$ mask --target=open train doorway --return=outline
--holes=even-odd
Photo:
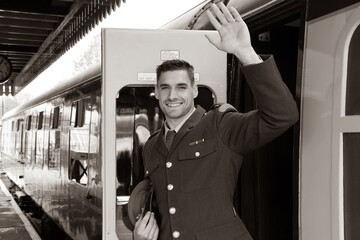
[[[272,142],[249,154],[245,158],[239,175],[238,188],[234,198],[234,205],[255,240],[290,239],[299,239],[298,220],[299,162],[299,123],[297,123]],[[290,6],[289,13],[282,12],[281,8],[277,9],[270,9],[257,16],[256,15],[246,20],[251,33],[253,46],[258,54],[272,54],[285,83],[293,95],[300,110],[300,90],[301,82],[302,54],[304,33],[304,18],[302,4]],[[229,102],[241,112],[246,112],[256,108],[256,102],[244,78],[239,71],[239,65],[236,59],[229,56],[230,68],[231,75],[228,82],[229,96]]]
[[[152,133],[160,128],[163,120],[162,114],[155,97],[154,88],[156,81],[156,67],[164,61],[172,59],[182,59],[194,66],[194,79],[199,89],[198,97],[194,102],[207,110],[215,103],[226,102],[227,90],[227,71],[226,54],[211,45],[204,34],[218,34],[214,31],[155,30],[115,29],[103,29],[103,71],[102,94],[102,148],[104,180],[103,197],[103,239],[133,239],[132,233],[127,221],[127,203],[132,190],[144,178],[144,168],[141,154],[143,146]]]

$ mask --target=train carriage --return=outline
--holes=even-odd
[[[2,164],[8,176],[31,197],[52,218],[56,220],[67,233],[78,231],[77,226],[83,226],[79,235],[87,235],[92,232],[89,238],[101,238],[101,216],[102,202],[100,142],[100,68],[97,66],[74,78],[62,85],[5,114],[3,118],[4,125],[2,151]],[[10,141],[5,141],[6,137]]]
[[[213,104],[219,102],[229,102],[240,111],[248,111],[256,108],[256,103],[240,71],[238,60],[232,56],[221,53],[206,41],[205,32],[215,35],[204,13],[210,3],[206,1],[157,30],[104,29],[102,33],[103,53],[102,66],[95,66],[58,87],[7,113],[3,117],[1,137],[1,154],[2,164],[8,176],[43,208],[46,213],[73,239],[133,239],[128,223],[127,204],[130,194],[138,182],[143,179],[142,148],[149,136],[161,126],[163,116],[154,96],[155,67],[163,61],[172,58],[180,58],[188,61],[194,65],[200,92],[196,102],[208,109]],[[319,239],[348,240],[359,239],[359,176],[359,124],[358,69],[360,42],[360,4],[357,0],[337,1],[323,1],[267,0],[247,1],[231,0],[223,2],[236,8],[242,15],[249,27],[254,48],[260,54],[273,54],[284,81],[297,101],[300,111],[300,121],[274,141],[246,156],[239,178],[234,198],[234,207],[241,217],[254,239]]]

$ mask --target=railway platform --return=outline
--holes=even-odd
[[[7,180],[1,177],[0,182],[0,240],[41,240],[41,239],[33,227],[30,222],[23,213],[8,190],[6,186]],[[2,174],[1,168],[0,170],[1,174]]]

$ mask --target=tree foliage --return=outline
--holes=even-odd
[[[75,74],[81,72],[88,69],[91,66],[101,61],[101,41],[100,34],[96,34],[92,39],[86,49],[77,57],[73,60],[74,64],[74,72]]]

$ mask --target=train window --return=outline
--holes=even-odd
[[[76,118],[76,112],[77,106],[77,102],[73,102],[72,104],[71,111],[71,117],[70,124],[71,126],[75,126]]]
[[[44,142],[45,138],[43,128],[43,123],[44,113],[43,111],[36,115],[34,117],[34,121],[36,124],[35,126],[37,130],[35,133],[35,163],[40,166],[42,167],[43,166],[44,156]]]
[[[51,119],[51,128],[54,129],[55,129],[59,127],[59,119],[60,107],[55,107],[52,112]]]
[[[75,127],[82,127],[84,124],[84,115],[85,111],[84,106],[84,102],[85,101],[81,100],[77,102],[77,107],[76,120]]]
[[[86,118],[85,112],[86,114],[85,103],[86,99],[83,99],[72,103],[71,120],[71,126],[78,127],[83,127],[85,123],[85,116]],[[88,115],[87,118],[88,116],[87,123],[91,122],[90,121],[90,119]]]
[[[22,145],[23,139],[23,130],[22,119],[17,119],[16,124],[15,142],[15,148],[16,154],[21,154],[23,150],[23,143]]]
[[[37,129],[39,129],[39,130],[43,128],[43,124],[44,112],[42,112],[44,111],[40,112],[38,118],[38,122]]]
[[[359,224],[360,220],[360,204],[359,206],[360,198],[360,173],[360,161],[358,161],[360,158],[360,133],[343,133],[343,165],[344,171],[343,175],[344,187],[344,215],[345,239],[357,239],[360,234]]]
[[[17,133],[20,129],[20,124],[22,120],[23,119],[19,119],[17,120],[16,129]]]
[[[128,197],[136,185],[143,180],[144,174],[144,169],[142,155],[143,148],[148,138],[161,127],[164,117],[154,93],[154,87],[125,87],[119,91],[116,101],[116,158],[117,180],[117,190],[116,188],[118,202],[117,213],[117,234],[120,239],[133,239],[128,237],[128,232],[119,229],[127,225],[127,218],[126,211],[123,206],[126,205]],[[213,105],[214,101],[212,92],[207,87],[199,87],[199,96],[194,103],[199,104],[208,110]]]
[[[5,141],[5,139],[8,139],[8,130],[9,132],[8,126],[8,122],[6,121],[7,122],[3,122],[2,130],[1,133],[2,131],[3,140],[1,146],[1,147],[5,153],[8,153],[8,141]]]
[[[32,129],[36,129],[38,125],[38,115],[36,114],[33,115],[32,124]]]
[[[92,106],[90,98],[86,98],[73,103],[72,106],[71,120],[71,124],[74,128],[70,130],[70,148],[69,179],[82,185],[88,185],[88,176],[89,154],[89,146],[90,144],[89,139],[89,135],[91,115]]]
[[[30,115],[26,117],[26,128],[24,139],[24,156],[28,164],[31,163],[31,159],[32,143],[32,132],[30,131],[31,129],[32,119],[32,115]]]
[[[60,130],[57,130],[59,126],[60,118],[60,106],[53,108],[50,114],[50,129],[49,133],[48,150],[48,169],[51,170],[58,170],[60,166]]]
[[[4,151],[4,152],[8,153],[8,143],[6,142],[9,142],[4,140],[7,139],[8,139],[8,122],[4,122],[3,126],[2,131],[3,140],[1,146]]]
[[[360,115],[360,94],[358,94],[358,89],[360,89],[360,80],[359,82],[360,70],[359,66],[360,58],[360,24],[356,29],[354,33],[350,42],[348,53],[347,79],[346,88],[346,100],[345,115]]]
[[[48,156],[48,166],[49,170],[55,170],[59,169],[60,165],[60,131],[56,130],[57,131],[50,131],[49,133],[49,137]]]
[[[8,128],[8,122],[3,122],[2,131],[1,130],[2,134],[2,139],[3,137],[2,141],[3,139],[1,146],[2,150],[6,153],[7,153],[7,141],[4,140],[7,139],[8,139],[8,135],[7,134],[8,130],[7,126]]]
[[[31,130],[32,117],[30,114],[27,118],[26,123],[26,130],[29,130],[27,131]]]
[[[86,99],[88,100],[83,102],[82,119],[82,125],[80,126],[88,126],[90,124],[91,120],[91,116],[92,106],[89,101],[91,99]]]

